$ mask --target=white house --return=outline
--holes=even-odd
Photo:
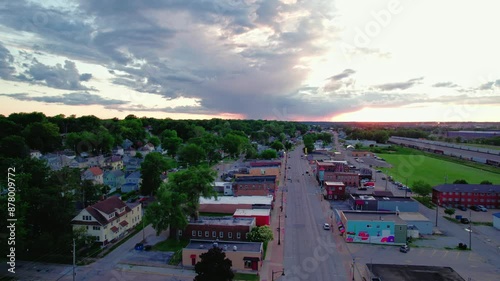
[[[116,196],[112,196],[82,210],[72,221],[73,230],[80,229],[84,229],[88,235],[96,238],[96,242],[102,243],[104,245],[124,236],[128,231],[132,229],[142,221],[142,207],[141,203],[125,203]]]

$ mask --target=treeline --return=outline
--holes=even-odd
[[[343,129],[346,134],[348,139],[371,140],[375,141],[378,143],[386,143],[391,136],[395,136],[411,138],[428,138],[431,132],[431,128],[426,130],[417,128],[392,128],[388,129],[382,128],[369,128],[365,129],[348,127]]]

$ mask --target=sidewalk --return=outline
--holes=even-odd
[[[285,239],[285,225],[286,203],[286,193],[282,191],[286,183],[287,163],[286,158],[282,166],[282,173],[280,176],[280,184],[275,193],[275,197],[274,208],[271,213],[271,223],[270,227],[273,231],[274,236],[274,240],[270,241],[267,247],[266,257],[262,264],[260,272],[260,281],[268,281],[272,280],[272,271],[283,271],[283,266]],[[279,238],[277,229],[281,225],[281,233]],[[275,274],[275,280],[280,280],[278,274]],[[282,196],[283,194],[283,210],[281,211]],[[281,224],[277,221],[281,219]],[[279,241],[281,245],[277,245]]]

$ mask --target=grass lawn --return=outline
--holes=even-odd
[[[408,154],[378,154],[394,167],[390,168],[379,168],[387,174],[391,176],[397,181],[405,183],[408,178],[408,184],[411,188],[413,182],[417,180],[423,180],[433,186],[444,183],[446,176],[448,183],[452,183],[458,179],[463,179],[472,184],[478,184],[485,179],[495,184],[500,184],[500,174],[487,171],[432,157],[417,153],[415,154]]]
[[[187,239],[180,239],[179,241],[174,238],[169,238],[165,240],[154,245],[152,249],[154,251],[175,252],[179,250],[181,250],[189,244],[189,240]]]
[[[248,280],[253,281],[257,281],[259,280],[259,276],[255,274],[236,273],[235,273],[233,280],[238,281],[243,280],[241,281]]]

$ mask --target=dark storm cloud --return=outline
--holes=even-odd
[[[13,67],[14,59],[9,50],[5,48],[1,42],[0,43],[0,78],[4,79],[9,80],[11,79],[14,72],[15,72],[15,68]]]
[[[440,83],[436,83],[431,86],[436,87],[444,87],[451,88],[458,87],[458,85],[454,83],[450,82],[438,82]]]
[[[83,80],[74,62],[66,60],[64,65],[58,64],[54,66],[49,66],[41,63],[35,60],[33,64],[29,66],[29,69],[24,72],[23,75],[19,76],[19,79],[31,82],[37,82],[53,88],[72,90],[89,90],[89,88],[82,85],[79,81],[87,81],[92,76],[89,74],[83,74]]]
[[[34,101],[48,103],[52,103],[68,105],[76,106],[81,105],[121,105],[126,104],[129,102],[120,100],[112,99],[105,99],[100,96],[86,92],[76,92],[64,94],[60,96],[39,96],[33,97],[26,93],[8,94],[0,94],[1,96],[5,96],[19,100],[24,101]]]
[[[420,83],[423,79],[423,77],[419,77],[421,78],[417,78],[411,79],[405,82],[389,83],[378,85],[374,87],[374,88],[385,91],[400,90],[405,90],[410,88]]]

